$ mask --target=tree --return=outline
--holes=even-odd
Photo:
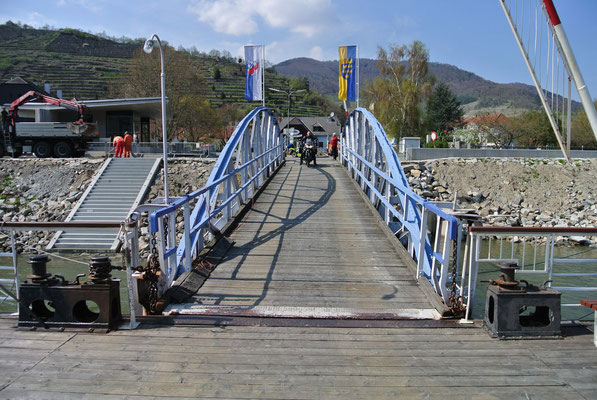
[[[500,113],[496,114],[490,114],[488,113],[469,119],[469,128],[463,131],[459,131],[457,136],[464,138],[467,142],[478,146],[483,145],[492,144],[499,148],[507,146],[511,144],[519,134],[519,129],[516,123],[511,120]]]
[[[597,148],[597,142],[594,135],[585,112],[584,110],[580,110],[573,115],[571,127],[572,132],[571,135],[571,142],[574,147],[593,148]],[[595,100],[594,103],[597,108],[597,100]]]
[[[435,87],[430,96],[427,105],[425,124],[428,131],[435,131],[439,133],[448,133],[453,131],[455,127],[461,122],[464,112],[459,102],[447,85],[441,83]]]
[[[221,73],[219,68],[217,67],[215,67],[213,75],[214,80],[219,81],[221,78]]]
[[[179,104],[179,108],[180,116],[178,122],[179,128],[177,134],[188,140],[196,142],[205,137],[217,137],[222,126],[218,113],[211,106],[208,100],[202,98],[196,95],[186,95],[181,97]]]
[[[206,93],[205,84],[199,68],[200,60],[194,59],[186,53],[178,52],[169,46],[164,46],[166,85],[166,95],[168,99],[167,109],[168,113],[167,130],[169,140],[186,131],[193,132],[192,126],[188,126],[192,118],[186,115],[187,112],[194,112],[193,107],[187,106],[185,96],[193,96],[193,98],[200,98],[202,93]],[[126,65],[126,71],[121,78],[112,81],[108,89],[110,96],[117,98],[152,97],[158,97],[161,93],[161,81],[160,74],[161,68],[160,53],[158,48],[149,55],[139,49]]]
[[[421,104],[430,94],[433,82],[433,78],[428,74],[428,66],[429,54],[423,43],[415,40],[410,46],[390,46],[389,52],[381,47],[378,48],[378,61],[377,65],[381,75],[365,88],[365,100],[374,106],[376,116],[385,128],[389,135],[398,139],[403,135],[423,135],[421,116]]]

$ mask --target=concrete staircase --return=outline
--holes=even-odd
[[[109,158],[102,166],[85,192],[65,221],[94,222],[92,221],[122,221],[144,200],[159,169],[162,159],[148,158]],[[119,243],[117,239],[118,230],[90,229],[89,232],[57,232],[47,247],[48,250],[72,250],[102,252],[111,252],[118,251]]]

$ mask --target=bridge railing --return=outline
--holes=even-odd
[[[580,242],[597,238],[597,228],[591,227],[516,227],[494,226],[471,226],[466,241],[463,272],[461,276],[461,285],[465,288],[464,299],[468,311],[466,317],[470,318],[475,300],[480,264],[496,264],[500,262],[513,262],[518,264],[519,268],[516,273],[518,277],[525,274],[540,274],[548,286],[573,298],[575,293],[591,292],[592,297],[597,291],[597,272],[594,267],[597,266],[597,249],[586,247],[580,247],[581,250],[571,251],[564,255],[556,256],[558,252],[557,243],[566,240]],[[579,307],[578,298],[576,302],[563,302],[561,307]]]
[[[413,191],[410,187],[397,155],[391,145],[381,125],[372,114],[365,109],[359,108],[350,114],[341,143],[341,158],[343,164],[391,230],[398,237],[409,253],[417,263],[417,278],[427,278],[436,292],[441,297],[446,305],[451,306],[455,299],[462,295],[462,288],[456,279],[461,231],[458,219],[431,202],[424,199]]]
[[[214,232],[222,230],[233,217],[243,204],[247,203],[265,182],[268,177],[284,159],[284,146],[277,121],[269,109],[262,107],[258,107],[249,113],[239,124],[221,152],[204,187],[178,198],[174,198],[172,203],[152,212],[149,218],[149,228],[157,249],[161,272],[157,290],[161,295],[181,273],[191,270],[193,261],[204,248],[205,242],[213,237]],[[176,221],[182,217],[182,232],[178,232]]]

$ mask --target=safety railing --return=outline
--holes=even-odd
[[[2,288],[0,288],[0,303],[8,302],[10,303],[14,303],[16,307],[16,311],[18,312],[18,304],[15,299],[13,299],[8,291],[13,288],[17,294],[19,290],[18,265],[16,246],[14,232],[10,230],[9,234],[11,246],[11,252],[4,252],[0,253],[0,259],[7,260],[5,259],[10,259],[11,265],[0,265],[0,271],[4,271],[0,280],[0,284],[2,284]],[[5,285],[8,285],[9,289],[7,290]]]
[[[597,278],[597,249],[589,247],[584,251],[576,251],[563,257],[556,257],[558,243],[571,242],[583,242],[597,237],[597,228],[557,227],[512,227],[490,226],[470,226],[465,247],[464,266],[460,286],[464,288],[464,300],[468,311],[465,317],[470,318],[476,293],[480,264],[486,263],[495,264],[499,262],[510,262],[517,263],[519,267],[516,274],[543,274],[548,286],[564,293],[581,292],[597,292],[597,279],[590,278]],[[567,282],[566,286],[558,285],[553,286],[553,282],[559,278],[566,278]],[[579,307],[577,303],[562,303],[562,307]],[[581,271],[574,270],[573,266],[581,266]]]
[[[204,248],[206,240],[211,239],[214,233],[223,229],[243,204],[247,203],[264,183],[268,177],[284,161],[284,146],[277,121],[269,109],[262,107],[258,107],[249,113],[239,124],[223,149],[215,165],[205,186],[196,191],[175,199],[172,203],[150,214],[150,232],[155,237],[158,250],[161,273],[158,286],[159,294],[163,293],[181,273],[191,270],[193,261]],[[177,232],[176,219],[182,213],[182,232]],[[191,207],[194,202],[194,207],[191,213]]]
[[[17,250],[14,232],[28,232],[32,231],[51,232],[61,231],[63,232],[86,233],[93,231],[100,233],[116,228],[120,228],[119,235],[124,235],[123,241],[126,248],[129,243],[135,243],[131,238],[134,233],[135,236],[138,231],[137,223],[135,220],[129,227],[125,222],[119,221],[97,221],[93,222],[71,221],[66,222],[5,222],[0,225],[0,231],[5,231],[10,233],[11,243],[11,253],[3,254],[12,257],[13,261],[13,267],[8,267],[14,270],[15,293],[11,293],[20,299],[19,289],[17,255]],[[138,260],[131,260],[131,252],[127,249],[127,258],[123,266],[126,271],[128,299],[130,310],[129,322],[128,325],[121,325],[119,329],[135,329],[138,325],[136,318],[139,309],[138,302],[136,279],[133,278],[133,268],[139,265]],[[12,294],[3,292],[3,296],[10,295]],[[135,253],[138,258],[138,249],[135,249]],[[46,253],[44,250],[35,250],[39,252]],[[55,257],[64,258],[55,254]]]
[[[216,143],[188,142],[171,142],[167,144],[167,152],[170,157],[186,157],[215,158],[221,149],[220,144]],[[159,155],[163,154],[163,144],[160,142],[133,142],[131,148],[131,152],[136,156],[147,154],[152,154]],[[114,154],[114,148],[111,142],[107,141],[89,142],[88,149],[91,151],[103,152],[107,155]]]
[[[371,113],[361,107],[350,113],[341,144],[341,158],[343,164],[388,226],[397,236],[417,263],[417,279],[423,277],[427,278],[438,295],[440,295],[446,305],[453,306],[453,311],[457,308],[455,302],[461,294],[461,288],[454,278],[458,267],[460,235],[459,220],[435,204],[422,198],[411,189],[397,155],[393,149],[383,128]]]

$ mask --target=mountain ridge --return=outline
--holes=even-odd
[[[477,115],[489,112],[498,112],[508,116],[517,115],[527,110],[540,110],[541,104],[534,86],[521,83],[497,83],[486,79],[472,72],[464,70],[450,64],[429,62],[429,72],[435,76],[438,82],[445,83],[451,89],[463,106],[467,116]],[[337,92],[337,75],[338,61],[320,61],[305,57],[299,57],[276,64],[274,68],[278,74],[296,78],[305,76],[309,79],[311,89],[325,95],[335,97]],[[360,71],[361,87],[365,86],[366,82],[378,77],[377,60],[364,58],[359,60],[360,64]],[[574,107],[580,106],[576,101]]]

